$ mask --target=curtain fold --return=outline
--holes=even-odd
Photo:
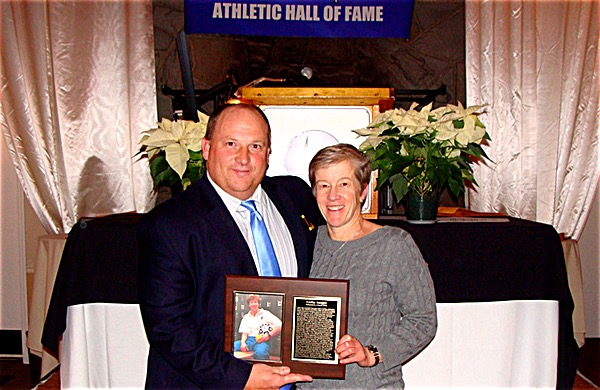
[[[78,218],[132,211],[145,212],[153,205],[152,186],[147,161],[137,161],[134,156],[139,147],[137,143],[141,132],[156,125],[156,96],[153,39],[152,5],[150,0],[123,2],[89,1],[82,2],[45,0],[41,1],[6,1],[0,3],[2,15],[0,23],[0,125],[25,194],[48,233],[67,233]]]
[[[507,1],[466,2],[467,97],[468,105],[489,103],[489,115],[484,119],[493,142],[485,149],[494,163],[475,167],[474,173],[479,185],[477,189],[468,191],[469,208],[481,211],[501,211],[513,216],[551,224],[561,233],[578,240],[587,219],[600,176],[598,76],[600,62],[598,56],[598,1]]]

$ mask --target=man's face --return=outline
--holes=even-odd
[[[222,113],[216,126],[211,140],[204,139],[202,143],[203,156],[206,161],[206,168],[214,182],[227,193],[241,200],[246,200],[252,195],[264,176],[268,165],[270,150],[268,142],[268,127],[261,115],[255,111],[239,106],[233,106]]]

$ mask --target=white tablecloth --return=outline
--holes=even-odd
[[[138,304],[114,304],[94,303],[70,306],[67,313],[67,324],[61,347],[61,367],[60,372],[62,388],[144,388],[149,345],[144,331]]]
[[[68,236],[63,234],[61,235],[47,235],[39,237],[38,244],[37,257],[34,266],[33,280],[29,314],[29,327],[27,341],[27,346],[32,353],[42,358],[41,369],[41,376],[42,378],[58,366],[59,362],[55,358],[42,348],[41,339],[46,315],[50,301],[55,280],[63,250]]]
[[[556,385],[558,346],[557,342],[558,328],[558,301],[507,301],[503,302],[446,303],[438,304],[438,331],[432,343],[421,353],[403,367],[404,378],[407,389],[418,387],[432,388],[441,387],[471,387],[475,388],[488,387],[505,388],[514,387],[555,389]]]
[[[438,332],[432,343],[419,355],[403,367],[407,388],[420,387],[494,387],[498,388],[521,387],[555,388],[556,374],[558,322],[558,303],[554,301],[509,301],[484,303],[437,303],[439,324]],[[143,388],[148,350],[148,343],[144,332],[138,305],[94,303],[69,307],[67,323],[61,350],[61,383],[63,388]]]

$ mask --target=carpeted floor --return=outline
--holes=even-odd
[[[32,376],[30,372],[30,365],[22,364],[21,359],[0,359],[0,390],[8,389],[15,390],[27,390],[31,389],[42,390],[60,390],[60,372],[57,371],[51,375],[42,383],[32,383]],[[591,382],[586,378],[579,375],[576,378],[573,390],[595,390],[600,388]]]
[[[0,387],[1,387],[7,383],[14,378],[14,376],[8,375],[0,375]]]
[[[44,384],[39,384],[39,372],[35,373],[35,364],[26,365],[22,363],[22,358],[0,358],[0,389],[23,390],[32,389],[36,388],[42,390],[60,390],[60,376],[57,370]]]
[[[600,338],[586,338],[584,346],[580,350],[580,358],[578,368],[582,375],[598,386],[600,386]]]

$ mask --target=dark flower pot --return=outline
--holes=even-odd
[[[436,193],[427,194],[423,195],[416,193],[409,192],[406,196],[406,218],[409,223],[422,224],[432,224],[436,222],[438,209],[439,195]]]

